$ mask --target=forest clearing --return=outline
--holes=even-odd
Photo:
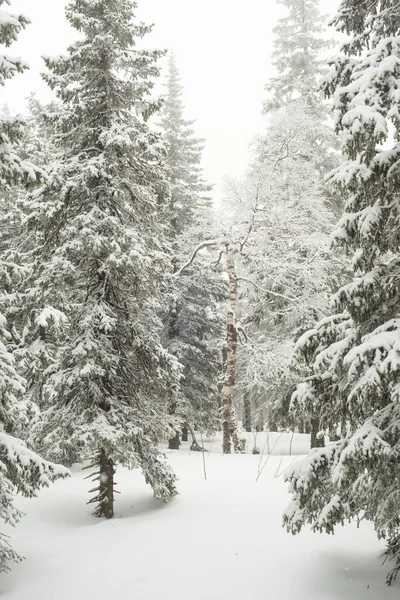
[[[371,523],[347,524],[331,537],[305,531],[301,536],[292,536],[281,528],[281,508],[289,499],[282,474],[294,458],[288,454],[291,434],[269,434],[269,446],[273,453],[270,457],[251,455],[221,455],[221,436],[204,440],[206,473],[205,480],[202,453],[191,452],[188,443],[179,451],[167,451],[168,459],[177,475],[180,495],[168,505],[153,500],[151,491],[138,473],[119,468],[116,477],[121,495],[117,498],[115,519],[103,522],[90,515],[90,508],[82,509],[82,499],[87,493],[88,483],[79,465],[72,466],[72,479],[63,481],[42,492],[39,499],[18,503],[29,512],[13,534],[13,544],[26,558],[0,585],[0,592],[5,600],[67,600],[92,596],[100,600],[108,598],[139,598],[143,600],[157,600],[164,595],[180,600],[188,597],[239,600],[245,597],[261,600],[268,596],[287,600],[398,600],[398,588],[386,586],[382,571],[384,545],[376,540]],[[307,435],[295,434],[292,451],[306,453],[309,441]],[[257,434],[260,443],[267,453],[266,434]]]

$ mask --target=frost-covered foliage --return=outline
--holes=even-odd
[[[36,182],[37,176],[36,169],[28,161],[22,161],[14,151],[13,147],[22,137],[24,133],[24,121],[20,116],[14,117],[3,113],[0,119],[0,185],[3,191],[13,184]],[[21,30],[25,28],[29,21],[24,15],[14,15],[3,7],[10,4],[10,0],[0,0],[0,43],[7,48],[16,40]],[[0,55],[0,86],[4,85],[6,80],[28,68],[26,63],[20,57],[13,57],[2,51]]]
[[[162,346],[160,339],[162,325],[158,315],[162,310],[163,293],[172,269],[162,222],[168,193],[163,167],[165,148],[160,136],[149,128],[148,120],[159,107],[159,101],[150,99],[155,78],[159,72],[156,62],[162,52],[137,49],[136,44],[151,28],[134,22],[135,3],[128,0],[73,0],[66,7],[67,20],[80,32],[80,39],[69,47],[66,56],[45,59],[48,72],[43,76],[61,103],[49,114],[57,152],[49,166],[47,182],[28,200],[28,229],[35,235],[36,245],[32,255],[36,268],[29,287],[29,296],[33,306],[31,338],[39,353],[47,341],[56,339],[56,355],[45,370],[41,391],[42,414],[32,424],[29,441],[48,457],[67,462],[100,452],[107,464],[119,463],[132,468],[140,465],[158,497],[168,500],[176,494],[174,477],[154,444],[168,433],[166,408],[177,392],[180,375],[177,362]],[[112,516],[112,497],[103,497],[96,513]],[[100,472],[100,488],[105,479]]]
[[[171,196],[169,204],[169,211],[171,235],[176,237],[198,222],[200,215],[205,219],[209,218],[211,203],[209,193],[213,187],[204,182],[201,160],[204,147],[204,140],[197,138],[193,126],[194,122],[184,118],[184,108],[182,100],[183,91],[175,57],[172,53],[169,58],[165,97],[163,101],[161,124],[168,147],[165,165],[171,189]],[[203,232],[206,237],[207,232]]]
[[[354,279],[334,295],[332,302],[335,314],[319,324],[299,341],[297,354],[305,356],[310,376],[298,387],[296,401],[319,405],[326,422],[342,423],[342,439],[324,450],[319,450],[297,465],[288,475],[294,500],[285,515],[286,526],[294,532],[299,531],[304,523],[310,523],[313,529],[331,531],[346,518],[365,518],[373,520],[378,536],[387,539],[388,553],[394,560],[389,582],[393,580],[400,566],[400,422],[399,383],[400,362],[399,279],[399,215],[398,204],[400,136],[399,104],[400,100],[400,5],[393,2],[359,2],[343,0],[334,22],[337,29],[349,35],[334,63],[325,84],[326,91],[333,99],[336,128],[341,134],[345,160],[331,177],[346,198],[345,211],[333,236],[335,242],[353,253]]]
[[[13,116],[7,106],[3,106],[0,115],[0,310],[4,313],[7,306],[14,308],[15,303],[14,290],[14,282],[21,279],[23,270],[18,266],[12,251],[13,242],[20,220],[20,213],[16,204],[17,190],[40,182],[42,175],[41,170],[32,164],[32,159],[26,155],[21,155],[20,146],[26,135],[27,130],[25,121],[19,116]],[[27,64],[20,58],[15,58],[3,52],[17,39],[19,32],[24,29],[29,22],[26,16],[11,14],[5,7],[11,3],[7,0],[0,0],[0,43],[5,47],[0,49],[0,86],[4,85],[8,79],[28,68]]]
[[[336,260],[329,249],[329,234],[337,199],[325,183],[326,174],[337,164],[334,133],[327,123],[327,113],[318,84],[322,74],[321,53],[328,44],[323,38],[323,20],[316,0],[281,0],[286,12],[275,28],[274,57],[277,74],[267,85],[268,98],[263,107],[268,120],[266,130],[255,143],[254,158],[243,184],[235,187],[236,204],[247,209],[245,222],[253,224],[244,255],[243,276],[247,280],[241,286],[245,296],[241,320],[246,327],[250,343],[245,344],[239,363],[243,374],[239,378],[242,397],[262,416],[272,427],[293,425],[293,416],[288,414],[288,398],[298,377],[291,364],[290,357],[295,339],[318,319],[326,314],[328,292],[336,285],[330,275],[330,261]],[[299,426],[303,427],[304,417],[299,416]]]
[[[239,382],[242,395],[248,394],[256,406],[277,405],[278,412],[282,412],[281,401],[286,402],[286,395],[295,384],[296,375],[290,364],[290,356],[295,337],[326,314],[328,295],[334,284],[330,273],[331,261],[337,260],[329,249],[329,231],[333,223],[333,216],[324,182],[326,156],[321,148],[323,144],[328,146],[333,134],[324,123],[318,120],[302,101],[298,100],[270,114],[269,128],[256,145],[256,157],[242,184],[236,184],[230,194],[245,223],[252,222],[252,229],[243,256],[243,264],[241,276],[244,280],[240,285],[245,297],[242,302],[243,310],[240,318],[247,331],[251,343],[245,345],[239,362],[243,370]],[[275,352],[280,356],[277,362]]]
[[[166,346],[178,359],[183,366],[183,378],[181,382],[182,399],[179,406],[171,406],[171,412],[178,414],[185,420],[203,429],[215,431],[218,422],[219,396],[218,382],[221,375],[223,324],[219,307],[226,294],[225,284],[221,279],[220,272],[212,268],[213,257],[203,252],[197,259],[195,263],[174,279],[169,313],[166,319]],[[209,193],[212,189],[204,182],[201,165],[203,142],[195,137],[192,122],[184,119],[184,109],[182,101],[182,88],[175,59],[172,54],[169,61],[169,71],[166,86],[167,91],[162,112],[162,126],[168,146],[166,163],[168,180],[171,187],[171,196],[168,209],[170,237],[174,251],[174,263],[175,269],[185,263],[201,240],[214,237],[212,221],[213,211]],[[170,446],[175,448],[180,442],[176,435],[171,441]]]
[[[326,26],[319,10],[319,0],[278,0],[279,4],[283,5],[286,10],[286,15],[279,20],[273,31],[275,36],[273,56],[273,63],[277,71],[277,75],[270,79],[266,87],[269,97],[264,106],[265,111],[273,110],[291,102],[299,97],[303,98],[314,111],[318,112],[321,108],[321,99],[318,90],[322,70],[321,53],[331,45],[326,39],[325,30]]]
[[[24,443],[17,437],[27,423],[27,415],[26,406],[22,399],[25,389],[25,381],[17,372],[14,357],[8,348],[12,337],[6,326],[6,319],[0,312],[0,519],[14,526],[22,515],[13,502],[17,493],[31,498],[41,488],[58,478],[68,476],[68,471],[62,467],[45,461],[26,447]],[[34,167],[21,159],[12,147],[19,142],[24,133],[22,120],[10,117],[4,110],[0,120],[0,171],[1,201],[0,214],[2,221],[8,211],[12,212],[12,186],[18,184],[28,184],[37,180],[37,173]],[[9,232],[9,228],[2,228],[0,264],[0,309],[8,308],[14,302],[13,283],[15,277],[20,277],[22,269],[12,261],[11,256],[4,260],[4,252]],[[16,39],[19,32],[29,22],[25,17],[13,15],[0,8],[0,42],[7,47]],[[15,59],[0,53],[0,84],[15,74],[27,68],[22,59]],[[13,550],[8,541],[8,537],[0,532],[0,572],[9,570],[9,562],[22,560],[20,556]],[[5,2],[0,0],[0,7]]]

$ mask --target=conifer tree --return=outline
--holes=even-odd
[[[211,268],[211,258],[203,254],[196,263],[175,279],[166,328],[167,347],[178,359],[183,366],[183,378],[181,382],[182,399],[179,406],[173,405],[170,412],[179,415],[183,420],[206,430],[214,431],[218,423],[219,393],[218,384],[221,373],[222,325],[219,304],[225,297],[225,287],[218,272]],[[210,195],[211,187],[204,182],[201,164],[203,141],[195,137],[193,122],[185,119],[182,98],[183,91],[175,58],[171,55],[161,122],[168,148],[166,161],[167,175],[171,188],[171,196],[168,209],[169,221],[169,233],[174,251],[174,264],[175,270],[201,241],[213,235],[212,208]],[[178,431],[169,442],[169,448],[179,449],[180,440]]]
[[[341,423],[341,439],[324,449],[317,449],[288,474],[293,500],[285,515],[287,528],[296,534],[308,522],[315,531],[333,532],[335,526],[350,518],[372,520],[379,538],[386,538],[393,565],[388,582],[393,581],[400,567],[400,471],[399,334],[399,215],[398,204],[400,133],[400,5],[391,1],[357,2],[353,0],[343,0],[334,21],[336,28],[348,35],[324,85],[326,93],[332,98],[337,131],[341,133],[344,161],[331,177],[346,199],[345,211],[334,234],[335,243],[346,248],[353,257],[353,280],[338,291],[332,300],[333,314],[319,323],[299,340],[297,355],[309,368],[308,378],[298,387],[296,394],[300,402],[319,406],[325,425]]]
[[[68,475],[67,470],[45,461],[28,449],[22,441],[17,437],[27,420],[24,404],[21,400],[25,389],[25,381],[17,372],[14,358],[7,348],[11,337],[6,325],[6,318],[0,312],[0,516],[5,522],[14,526],[23,514],[15,507],[14,500],[17,492],[28,497],[34,496],[38,490],[56,479]],[[14,118],[4,112],[0,120],[0,155],[1,215],[5,212],[4,204],[10,200],[10,191],[14,185],[27,185],[37,181],[38,171],[29,163],[22,160],[15,151],[15,146],[23,135],[23,120],[19,117]],[[0,0],[0,42],[7,47],[17,38],[18,34],[29,22],[26,17],[12,14],[1,7],[5,2]],[[4,310],[12,301],[12,294],[10,288],[14,273],[19,271],[19,267],[10,260],[5,261],[1,255],[0,260],[0,310]],[[28,66],[20,59],[5,55],[2,50],[0,54],[0,85],[4,85],[5,81],[18,72],[22,72]],[[4,534],[0,533],[0,571],[9,571],[9,561],[18,561],[22,558],[13,550]]]
[[[46,370],[42,398],[42,414],[31,429],[30,442],[47,456],[66,461],[80,460],[90,453],[97,468],[95,493],[96,515],[111,518],[114,513],[114,471],[117,463],[131,468],[140,467],[156,498],[167,501],[176,494],[175,476],[157,449],[156,441],[168,434],[166,408],[177,392],[180,377],[177,361],[162,347],[160,311],[171,266],[162,223],[168,191],[163,169],[165,149],[160,136],[149,128],[148,120],[159,107],[159,102],[150,98],[155,76],[159,74],[156,62],[162,52],[137,49],[137,40],[150,31],[149,27],[133,22],[136,3],[129,0],[73,0],[66,7],[67,20],[80,32],[80,39],[69,47],[66,56],[44,59],[49,72],[43,76],[60,100],[60,107],[50,115],[58,154],[49,167],[47,181],[28,203],[30,231],[35,233],[37,242],[33,257],[36,267],[29,294],[38,306],[33,318],[37,340],[47,340],[59,323],[64,322],[62,340],[58,341],[56,359]]]
[[[184,119],[184,107],[182,99],[183,91],[176,59],[171,52],[168,64],[168,74],[166,84],[166,93],[163,104],[161,124],[168,147],[166,159],[166,167],[171,190],[171,196],[169,204],[170,220],[170,234],[174,240],[186,230],[199,223],[200,219],[206,220],[210,219],[211,203],[210,192],[213,188],[205,182],[201,165],[202,153],[204,149],[204,140],[197,138],[193,127],[194,121]]]
[[[273,62],[278,74],[270,80],[266,87],[269,97],[264,106],[265,111],[279,108],[298,98],[302,98],[308,106],[318,111],[321,104],[321,97],[319,91],[319,82],[323,68],[321,62],[321,53],[324,49],[328,48],[330,44],[323,36],[325,25],[319,9],[319,0],[278,0],[278,3],[283,5],[287,11],[287,15],[279,20],[273,31],[275,37],[274,41]]]

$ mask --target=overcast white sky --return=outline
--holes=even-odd
[[[196,132],[206,140],[203,165],[207,179],[212,183],[219,184],[224,175],[239,176],[245,168],[248,160],[248,143],[264,127],[261,112],[265,84],[271,74],[272,28],[284,10],[272,0],[200,0],[139,0],[138,19],[154,24],[153,32],[144,40],[147,47],[168,48],[173,50],[178,61],[185,93],[186,117],[196,120]],[[11,12],[22,12],[31,18],[32,23],[8,52],[20,55],[29,62],[30,71],[16,77],[1,90],[1,101],[7,101],[12,112],[24,111],[26,95],[35,90],[42,99],[51,97],[40,77],[43,66],[41,56],[64,53],[67,45],[76,38],[76,32],[70,28],[65,19],[64,10],[67,0],[11,0]],[[324,12],[332,13],[338,4],[338,0],[321,0]]]

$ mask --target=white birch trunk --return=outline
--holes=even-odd
[[[227,315],[226,332],[226,362],[224,383],[221,395],[222,424],[223,434],[223,453],[231,453],[231,439],[233,442],[235,450],[238,449],[237,442],[238,444],[237,428],[235,412],[233,404],[233,390],[235,385],[236,375],[237,353],[237,340],[236,317],[238,298],[238,288],[236,271],[234,259],[234,250],[229,246],[226,247],[226,262],[229,281],[229,306]]]

